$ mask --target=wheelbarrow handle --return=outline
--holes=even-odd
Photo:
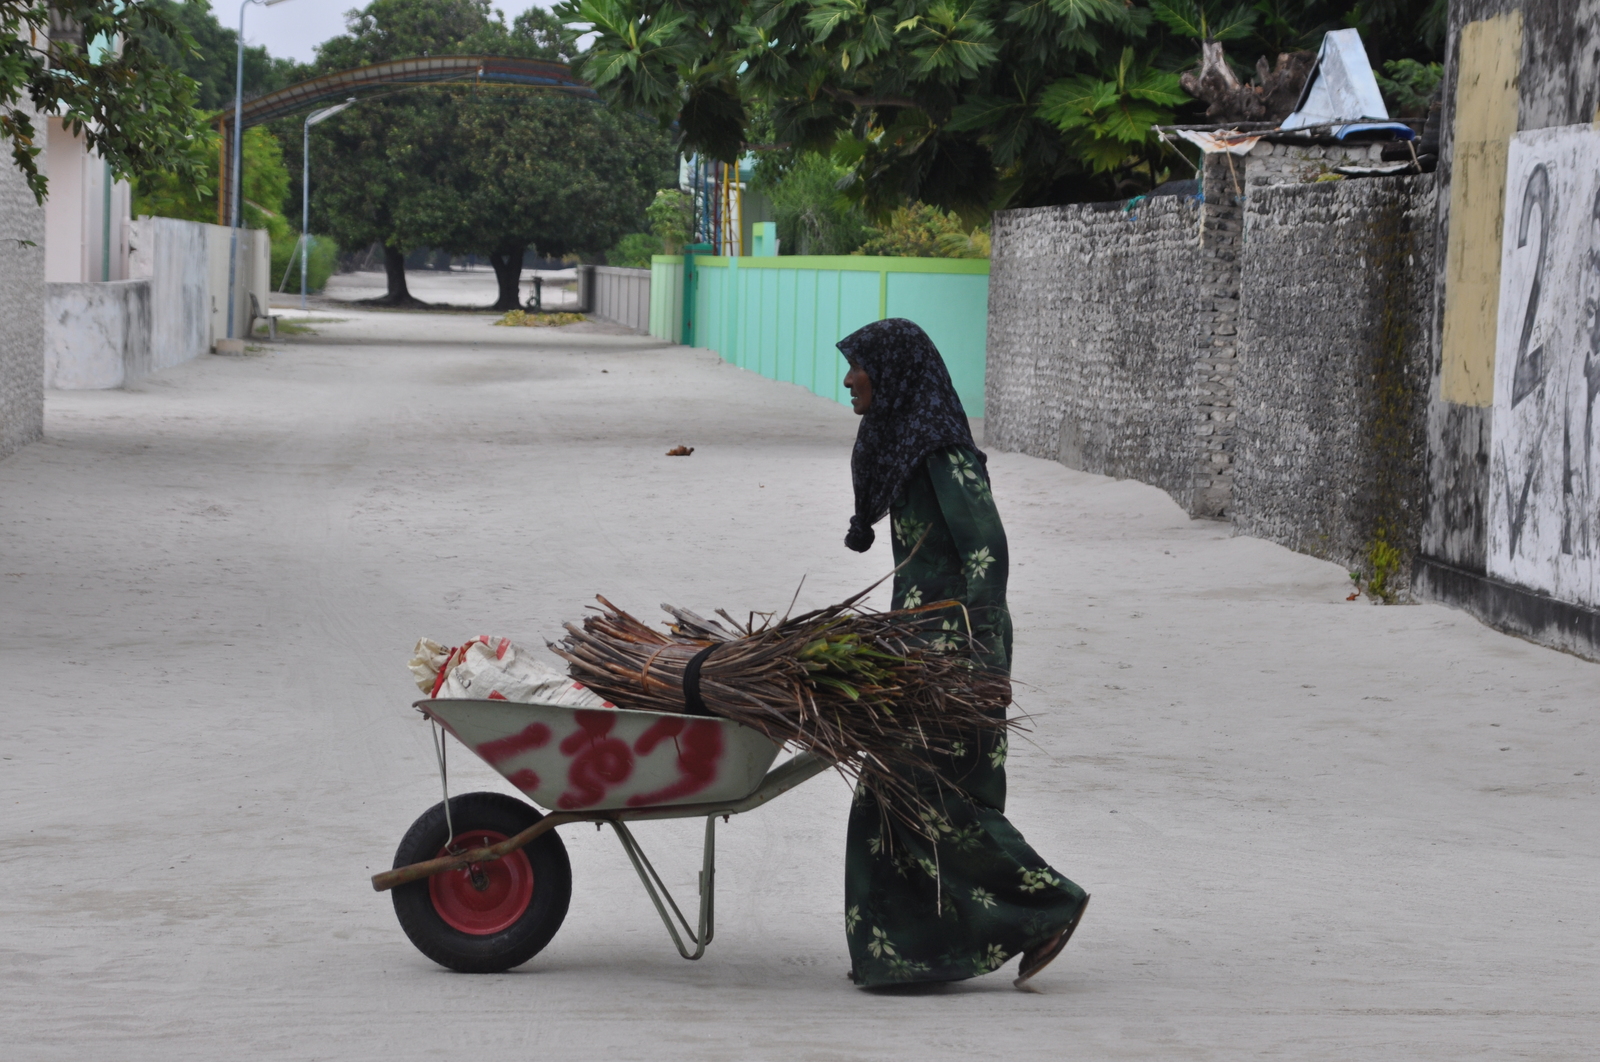
[[[543,834],[560,825],[586,820],[589,816],[556,813],[545,816],[538,822],[515,835],[491,846],[472,849],[455,856],[444,856],[372,875],[372,884],[375,891],[381,892],[446,871],[465,869],[472,864],[493,861],[504,857],[526,846]]]

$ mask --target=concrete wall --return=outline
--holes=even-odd
[[[170,218],[144,217],[132,223],[130,246],[130,271],[134,277],[148,279],[150,287],[151,327],[151,368],[157,370],[179,364],[208,352],[213,344],[208,230],[217,226]]]
[[[38,205],[20,174],[7,158],[0,161],[0,459],[43,436],[43,369],[45,221],[43,208]]]
[[[1404,592],[1420,532],[1425,486],[1426,407],[1432,361],[1430,340],[1433,263],[1433,178],[1425,175],[1271,187],[1252,184],[1244,213],[1244,249],[1241,259],[1239,353],[1235,401],[1238,410],[1232,516],[1235,529],[1361,570],[1391,569],[1386,589]],[[1395,552],[1386,556],[1375,548],[1380,542]]]
[[[1510,169],[1513,141],[1535,130],[1592,125],[1600,113],[1600,0],[1457,0],[1451,4],[1438,180],[1433,341],[1437,352],[1430,386],[1428,500],[1417,577],[1420,592],[1468,608],[1487,623],[1600,659],[1600,606],[1578,587],[1596,585],[1595,558],[1562,551],[1563,534],[1574,545],[1581,521],[1565,519],[1585,478],[1583,447],[1574,450],[1564,423],[1596,400],[1584,368],[1593,349],[1584,333],[1589,310],[1580,303],[1540,298],[1525,352],[1521,347],[1532,287],[1525,267],[1503,276],[1504,263],[1555,253],[1535,239],[1516,247],[1533,168]],[[1597,238],[1575,183],[1566,195],[1528,209],[1531,232],[1561,231],[1580,241]],[[1517,368],[1535,348],[1549,353],[1539,386],[1515,401]],[[1520,551],[1534,515],[1551,529],[1528,540],[1541,559],[1531,563]],[[1578,342],[1563,348],[1539,342],[1564,331]],[[1558,209],[1575,211],[1560,230],[1548,230]],[[1553,281],[1563,277],[1552,257],[1544,267]],[[1579,271],[1567,261],[1565,279],[1576,282]],[[1593,159],[1581,180],[1593,180]]]
[[[233,337],[245,337],[244,330],[249,317],[249,295],[254,293],[262,310],[268,309],[271,285],[270,272],[270,239],[264,230],[240,229],[239,235],[238,261],[234,307],[235,319]],[[204,224],[207,249],[207,279],[210,309],[210,348],[219,339],[228,338],[228,304],[231,234],[229,227]]]
[[[643,333],[650,331],[651,302],[651,270],[598,266],[593,268],[594,297],[593,308],[594,315]]]
[[[117,388],[132,384],[148,375],[152,368],[152,326],[151,283],[146,280],[126,280],[103,283],[54,283],[46,284],[44,382],[47,388],[68,390]]]
[[[231,233],[226,227],[166,218],[145,217],[130,226],[130,267],[138,279],[107,283],[50,284],[46,314],[46,387],[65,389],[117,388],[131,384],[154,371],[182,363],[208,352],[227,334],[227,289]],[[254,291],[263,310],[268,306],[270,244],[265,231],[241,230],[236,299],[236,330],[241,337],[248,319],[250,294]]]

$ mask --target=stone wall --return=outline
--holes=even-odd
[[[0,459],[41,437],[43,425],[44,213],[9,158],[0,161]]]
[[[1062,461],[1072,468],[1160,485],[1194,516],[1223,517],[1230,508],[1234,438],[1233,375],[1237,352],[1238,260],[1243,160],[1208,157],[1203,182],[1212,192],[1203,203],[1192,197],[1156,197],[1125,204],[1093,204],[1006,211],[995,215],[990,290],[985,432],[988,445]]]
[[[1425,482],[1427,388],[1432,366],[1430,345],[1433,262],[1433,177],[1428,175],[1268,187],[1266,175],[1252,176],[1245,210],[1240,292],[1242,306],[1236,396],[1238,414],[1232,514],[1235,528],[1367,573],[1385,573],[1384,589],[1397,593],[1406,587],[1420,529]]]
[[[1075,468],[1157,484],[1187,506],[1194,495],[1197,454],[1195,416],[1197,321],[1206,283],[1197,265],[1201,207],[1194,200],[1170,197],[1139,202],[1135,207],[1083,205],[1005,211],[995,215],[990,280],[985,434],[987,446],[1059,460]]]

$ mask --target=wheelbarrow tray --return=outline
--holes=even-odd
[[[431,699],[416,702],[416,707],[452,734],[536,804],[559,812],[583,812],[714,804],[740,800],[756,792],[780,750],[780,745],[754,729],[724,719],[617,708],[582,708],[566,705],[488,700]]]

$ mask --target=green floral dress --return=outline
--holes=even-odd
[[[944,812],[928,821],[937,843],[884,813],[873,793],[859,789],[850,813],[846,857],[846,927],[854,980],[862,986],[963,979],[991,972],[1022,951],[1047,939],[1074,920],[1086,901],[1086,892],[1048,866],[1004,817],[1006,738],[986,732],[943,767],[967,789],[967,797],[940,787],[931,775],[918,780],[919,788]],[[895,578],[894,607],[911,607],[948,598],[963,602],[967,609],[933,614],[928,637],[933,644],[961,645],[969,615],[980,665],[1009,674],[1012,634],[1005,596],[1008,562],[1006,540],[983,469],[970,449],[949,447],[931,454],[889,509],[895,558],[900,565],[926,531],[921,547]]]

